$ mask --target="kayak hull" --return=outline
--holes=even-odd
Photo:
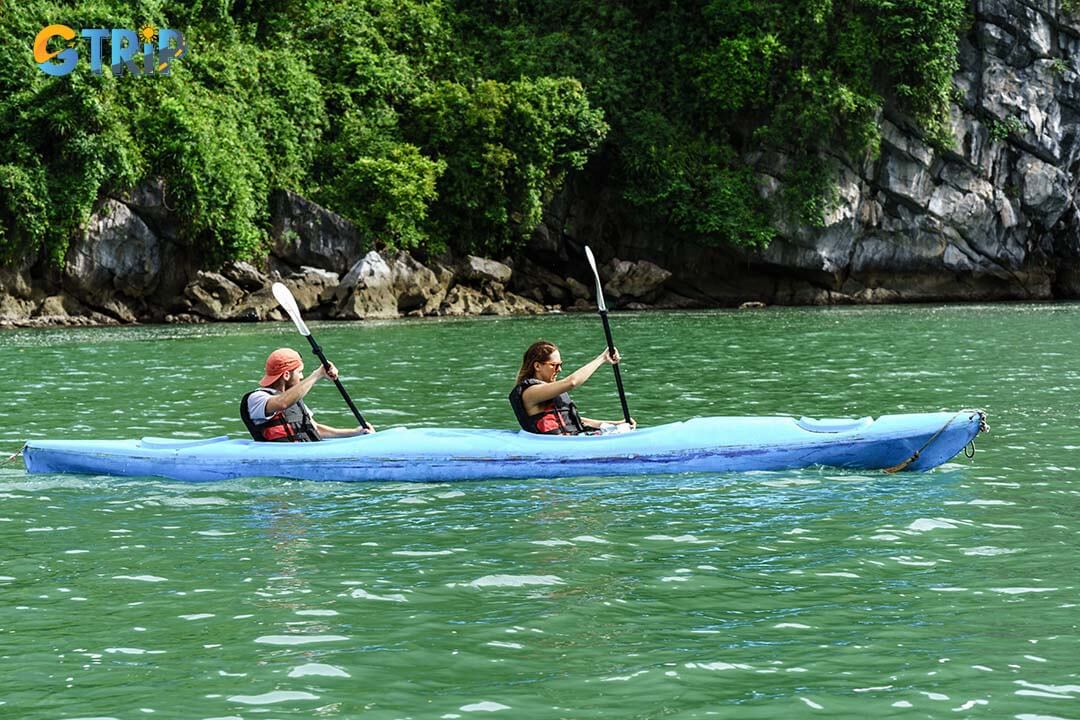
[[[860,470],[927,470],[946,462],[968,445],[985,425],[982,412],[966,411],[897,415],[872,418],[831,420],[783,417],[708,417],[609,435],[561,437],[502,430],[418,428],[392,428],[372,435],[310,443],[265,443],[222,437],[194,440],[147,438],[137,440],[29,440],[23,452],[26,469],[32,473],[76,473],[119,476],[155,476],[184,481],[207,482],[243,477],[278,477],[317,481],[402,481],[435,482],[512,478],[651,475],[668,473],[779,470],[824,466]]]

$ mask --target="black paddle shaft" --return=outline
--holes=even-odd
[[[618,364],[612,364],[613,368],[618,392],[625,422],[629,424],[631,419],[622,382],[620,370]],[[608,319],[607,311],[605,310],[599,312],[602,319],[605,334],[610,354],[614,354],[615,349]]]
[[[361,427],[368,427],[368,424],[353,402],[351,398],[338,378],[334,378],[333,381]],[[307,337],[314,353],[322,363],[323,367],[328,369],[330,364],[320,347],[312,335],[308,334]]]

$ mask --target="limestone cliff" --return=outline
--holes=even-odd
[[[835,157],[838,202],[821,228],[780,226],[780,237],[759,252],[693,245],[667,236],[663,228],[643,227],[595,177],[571,190],[552,208],[545,238],[566,224],[571,234],[623,259],[649,259],[674,273],[669,286],[706,304],[729,304],[751,300],[775,303],[815,303],[989,299],[1043,299],[1080,297],[1080,221],[1076,198],[1080,152],[1080,17],[1068,14],[1058,0],[974,0],[974,23],[960,42],[960,69],[955,78],[951,120],[954,142],[950,149],[932,149],[909,120],[892,108],[882,113],[880,155],[872,158]],[[752,158],[765,196],[780,192],[784,156],[762,153]],[[542,237],[532,244],[539,250],[545,246]]]

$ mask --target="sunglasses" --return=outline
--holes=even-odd
[[[547,361],[542,364],[553,366],[552,367],[557,371],[561,370],[563,363],[559,362],[558,363],[549,361]]]

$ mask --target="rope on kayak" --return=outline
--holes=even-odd
[[[894,473],[902,471],[919,458],[921,454],[952,422],[960,413],[953,416],[936,432],[911,456],[901,463],[885,469],[885,473]]]
[[[906,460],[894,466],[885,469],[885,473],[894,473],[899,472],[905,469],[919,458],[922,452],[934,442],[949,426],[954,420],[966,412],[959,412],[953,416],[936,432],[910,457]],[[979,432],[989,432],[989,427],[986,422],[986,413],[983,411],[977,411],[980,418],[980,425]],[[970,443],[972,450],[972,454],[967,457],[974,457],[974,439]],[[966,445],[965,447],[965,455],[967,454]]]
[[[890,473],[898,473],[906,467],[919,459],[923,450],[926,450],[937,437],[942,434],[952,422],[965,413],[963,412],[957,412],[955,416],[949,418],[947,422],[935,433],[909,458],[900,464],[885,468],[885,472]],[[982,433],[986,433],[990,432],[990,426],[986,424],[986,412],[982,410],[975,410],[978,414],[978,432]],[[969,458],[975,458],[975,441],[973,437],[970,444],[971,446],[971,453]],[[964,446],[964,454],[968,454],[967,446]]]
[[[22,455],[24,449],[26,448],[26,443],[20,449],[5,459],[0,461],[0,465],[6,464],[12,461],[18,457]]]

